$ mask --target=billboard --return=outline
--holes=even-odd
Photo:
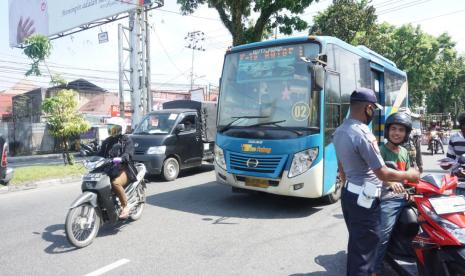
[[[129,11],[144,5],[150,4],[155,1],[145,0],[9,0],[9,38],[10,46],[15,46],[22,43],[24,39],[31,35],[36,33],[48,36],[52,36],[92,22],[101,19],[110,17],[125,12]]]

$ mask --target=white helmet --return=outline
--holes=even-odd
[[[126,131],[127,124],[123,118],[119,117],[110,117],[106,122],[107,125],[117,125],[121,127],[122,134],[124,134]]]

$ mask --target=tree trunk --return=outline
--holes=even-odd
[[[69,153],[69,148],[68,137],[64,137],[64,143],[65,147],[64,149],[66,157],[66,162],[67,160],[68,165],[72,165],[74,164],[73,159],[72,159],[70,154]]]
[[[66,165],[73,165],[73,161],[70,155],[68,147],[68,137],[63,137],[63,146],[64,144],[63,152],[63,156],[65,164]]]
[[[61,141],[62,139],[61,143],[63,147],[62,148],[62,154],[64,165],[67,165],[67,160],[65,152],[65,140],[63,136],[61,137]]]

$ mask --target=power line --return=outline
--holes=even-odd
[[[409,22],[411,23],[414,23],[430,20],[442,17],[451,15],[459,13],[465,12],[465,9],[461,10],[460,10],[448,13],[435,16],[430,17],[417,20],[413,21]]]
[[[387,0],[389,1],[385,1],[377,4],[375,4],[372,6],[376,8],[376,9],[384,7],[389,6],[400,3],[401,2],[406,1],[404,0]]]
[[[157,32],[153,29],[155,36],[160,44],[161,47],[163,51],[167,57],[170,62],[174,67],[177,71],[182,73],[182,71],[176,64],[172,59],[170,55],[168,53],[164,45]]]
[[[420,5],[431,1],[432,0],[417,0],[415,1],[401,5],[387,9],[380,11],[379,11],[378,15],[382,15],[394,12],[408,8]]]
[[[216,21],[223,22],[219,19],[215,18],[206,17],[191,15],[185,15],[180,12],[173,11],[161,9],[157,9],[154,11],[159,11],[167,13],[175,14],[183,16],[188,16],[190,17],[202,19]]]

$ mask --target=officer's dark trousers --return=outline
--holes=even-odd
[[[349,234],[347,265],[347,276],[366,276],[375,271],[376,251],[379,239],[380,215],[380,207],[379,200],[375,200],[373,203],[372,208],[368,209],[357,205],[357,201],[358,195],[350,192],[343,188],[341,202],[344,218]]]

